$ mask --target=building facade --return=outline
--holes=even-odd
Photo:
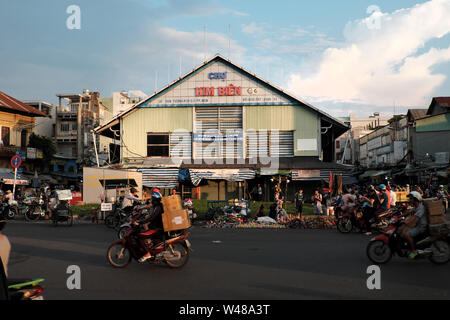
[[[173,187],[179,183],[181,171],[186,172],[190,185],[196,187],[202,181],[208,181],[199,193],[199,197],[222,199],[232,196],[243,198],[252,186],[246,182],[259,180],[264,183],[268,198],[272,187],[268,181],[284,181],[289,184],[289,179],[282,180],[280,170],[286,170],[291,180],[320,181],[333,170],[344,170],[334,163],[334,140],[348,129],[347,125],[276,87],[221,56],[217,55],[192,71],[95,130],[97,134],[115,138],[119,143],[121,165],[136,168],[142,168],[144,186]],[[165,177],[158,178],[159,174]]]
[[[22,155],[26,159],[27,147],[30,135],[34,132],[36,119],[46,117],[46,114],[2,92],[0,92],[0,168],[11,169],[10,161],[12,156],[17,155],[15,154]],[[24,162],[22,167],[31,171],[33,164],[28,162]]]

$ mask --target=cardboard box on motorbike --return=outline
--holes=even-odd
[[[191,227],[190,219],[189,218],[187,209],[182,209],[181,204],[181,199],[179,195],[172,195],[174,196],[163,197],[162,202],[164,210],[162,217],[163,227],[165,232],[184,230]]]
[[[449,232],[449,228],[447,220],[445,214],[445,210],[442,201],[435,198],[430,199],[425,199],[424,204],[428,215],[429,225],[429,231],[431,235],[437,235],[444,234]]]

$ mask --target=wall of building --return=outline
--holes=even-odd
[[[100,197],[103,191],[103,188],[100,182],[101,179],[135,179],[137,185],[137,189],[139,193],[139,197],[142,197],[142,173],[134,171],[124,170],[118,170],[98,168],[93,168],[85,167],[83,170],[83,201],[86,203],[101,203]],[[111,198],[116,196],[116,190],[109,190],[107,193],[107,197]]]
[[[164,133],[171,132],[182,129],[192,132],[192,114],[193,112],[191,107],[173,107],[165,108],[153,107],[151,108],[144,108],[138,109],[123,119],[123,142],[126,148],[123,148],[123,158],[129,158],[138,157],[139,154],[142,157],[146,157],[147,153],[147,133],[154,132]]]
[[[27,129],[27,144],[29,136],[33,131],[34,123],[36,118],[21,115],[4,112],[0,112],[0,127],[7,127],[10,129],[10,137],[9,142],[11,146],[21,146],[21,133],[23,129]],[[0,135],[1,133],[1,128],[0,129]]]

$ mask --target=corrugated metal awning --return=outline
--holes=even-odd
[[[178,178],[179,168],[150,168],[148,169],[139,169],[138,172],[142,172],[142,182],[143,186],[150,187],[150,188],[154,187],[159,188],[175,188],[178,184]]]
[[[204,169],[190,169],[189,171],[192,183],[197,187],[202,179],[217,180],[225,180],[233,182],[240,182],[251,179],[255,179],[255,171],[251,169],[214,169],[210,170]]]

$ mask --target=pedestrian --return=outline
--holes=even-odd
[[[263,197],[263,190],[260,184],[258,184],[257,187],[257,193],[258,201],[262,201]]]
[[[171,193],[172,197],[173,195],[177,195],[177,193],[176,189],[172,189]]]
[[[396,194],[395,192],[390,185],[386,187],[388,188],[387,189],[390,195],[390,207],[393,208],[396,206]]]
[[[1,213],[0,214],[0,257],[3,263],[3,266],[5,271],[5,275],[8,276],[7,268],[8,264],[11,247],[10,243],[8,239],[2,232],[6,224],[7,218],[6,220],[6,216],[3,212]]]
[[[315,214],[321,215],[323,214],[322,207],[322,203],[323,199],[321,193],[320,195],[319,190],[316,189],[314,194],[312,198],[313,205]]]
[[[302,220],[303,205],[304,201],[303,189],[299,189],[299,190],[295,195],[294,201],[296,209],[296,212],[299,219]]]

